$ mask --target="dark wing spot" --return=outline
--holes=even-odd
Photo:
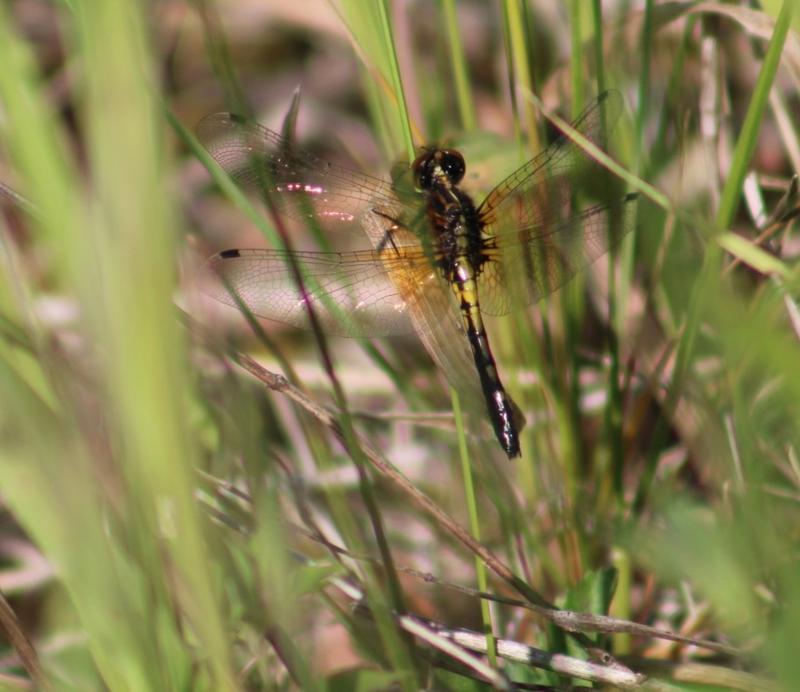
[[[236,249],[228,249],[230,250],[225,250],[219,253],[219,257],[225,259],[233,258],[237,258],[241,256],[240,250]]]

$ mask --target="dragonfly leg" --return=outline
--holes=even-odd
[[[396,254],[400,254],[393,237],[402,227],[399,220],[377,209],[373,209],[372,212],[380,217],[385,219],[390,222],[390,224],[385,231],[383,236],[375,249],[380,253],[384,251],[390,243]]]

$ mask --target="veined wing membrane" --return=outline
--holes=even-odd
[[[331,163],[306,152],[269,129],[231,113],[216,113],[206,117],[197,126],[198,138],[217,162],[243,189],[261,196],[267,196],[280,212],[292,218],[307,221],[314,220],[327,230],[349,231],[358,232],[360,218],[376,209],[393,218],[399,218],[400,203],[388,182]]]
[[[632,202],[636,195],[621,198],[615,181],[569,137],[562,135],[538,155],[508,176],[491,191],[479,208],[491,261],[484,263],[479,281],[479,292],[482,309],[488,314],[498,315],[536,301],[557,289],[615,245],[633,226]],[[583,137],[602,148],[606,145],[607,135],[615,125],[622,111],[621,94],[612,91],[604,94],[581,114],[572,125]],[[574,195],[579,189],[583,196],[598,198],[603,203],[581,210],[574,209]]]
[[[219,279],[208,293],[217,300],[237,308],[237,299],[257,316],[302,328],[309,327],[307,302],[311,303],[324,331],[332,335],[350,337],[374,337],[416,334],[451,383],[461,394],[467,407],[479,406],[483,395],[452,291],[421,249],[390,246],[383,250],[334,253],[314,252],[292,252],[266,249],[228,250],[213,256],[208,262],[209,269]],[[313,277],[317,290],[309,289],[306,295],[298,287],[290,263],[294,259],[303,275]],[[332,312],[328,306],[331,302],[338,309]],[[379,226],[379,219],[372,219],[371,224]]]
[[[566,135],[562,135],[538,155],[510,174],[489,193],[478,209],[482,219],[488,224],[495,225],[500,231],[504,228],[528,228],[546,225],[563,218],[568,209],[573,192],[585,184],[589,186],[596,180],[598,164]],[[573,129],[598,146],[605,148],[607,136],[621,115],[623,104],[621,94],[611,90],[590,105],[572,124]],[[602,176],[601,180],[608,180],[607,176]]]
[[[590,207],[549,225],[523,228],[497,236],[491,241],[490,260],[483,265],[478,281],[481,308],[488,315],[503,315],[515,309],[535,302],[559,288],[580,271],[591,264],[619,243],[635,226],[634,203],[638,195],[630,194],[615,202]]]
[[[215,299],[238,308],[237,301],[233,294],[257,316],[302,328],[309,328],[308,303],[312,306],[324,330],[333,335],[352,337],[377,337],[413,333],[414,327],[408,313],[412,301],[416,300],[417,292],[407,287],[421,286],[430,281],[434,271],[423,251],[411,248],[393,248],[380,251],[369,250],[337,253],[311,252],[288,252],[277,250],[228,250],[214,256],[208,261],[209,267],[219,280],[210,293]],[[302,290],[297,283],[290,261],[296,262],[301,274],[307,278]]]

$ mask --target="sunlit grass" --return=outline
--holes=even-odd
[[[483,403],[455,399],[453,423],[445,381],[411,341],[349,349],[319,332],[303,346],[265,323],[260,341],[206,316],[200,300],[175,307],[185,247],[204,243],[215,221],[208,199],[221,199],[275,248],[285,242],[285,228],[240,192],[195,141],[165,73],[175,79],[150,6],[122,1],[68,3],[52,16],[63,36],[71,109],[54,109],[53,73],[43,72],[14,7],[0,7],[0,141],[14,178],[37,212],[16,208],[5,223],[0,291],[0,486],[8,517],[54,568],[46,587],[16,586],[10,608],[34,604],[40,616],[1,621],[12,636],[4,671],[11,686],[47,680],[53,689],[424,689],[485,689],[491,684],[635,684],[639,672],[673,683],[691,674],[695,688],[790,686],[799,678],[800,592],[796,564],[800,491],[797,272],[792,210],[799,202],[786,181],[792,145],[773,124],[769,91],[781,92],[794,138],[798,135],[796,74],[785,68],[796,52],[791,0],[779,4],[772,19],[730,2],[722,14],[643,2],[616,17],[611,3],[567,3],[558,11],[510,0],[490,9],[449,2],[419,9],[421,20],[392,3],[341,2],[336,48],[324,57],[335,80],[334,54],[352,59],[357,106],[333,107],[334,94],[314,86],[283,109],[303,140],[303,114],[321,108],[329,131],[345,144],[366,133],[387,157],[411,157],[415,146],[458,135],[479,198],[510,170],[547,141],[544,111],[562,126],[608,85],[621,91],[629,106],[605,166],[641,197],[632,239],[555,296],[488,325],[505,382],[527,416],[522,459],[510,462],[472,417]],[[208,108],[259,114],[265,97],[253,88],[244,25],[225,21],[234,7],[193,2],[187,12],[202,48],[190,59],[215,75]],[[785,211],[757,229],[746,214],[743,179],[772,164],[761,186],[768,213],[788,189]],[[200,159],[216,189],[175,194],[190,159]],[[343,373],[370,368],[390,374],[391,389],[358,391]],[[717,643],[714,650],[637,632],[634,622]],[[311,22],[292,25],[314,53],[326,36]],[[724,57],[733,44],[758,71],[741,76]],[[280,34],[269,58],[303,75],[307,64],[282,55]],[[520,662],[491,635],[538,648]],[[267,363],[285,364],[287,382],[244,353],[250,347]],[[596,646],[631,667],[603,668]],[[320,389],[304,379],[311,366],[322,372]],[[286,76],[266,62],[268,86]],[[459,641],[456,628],[474,629],[476,642]],[[480,601],[475,589],[502,597],[500,602]],[[493,673],[477,664],[483,646]],[[626,623],[592,619],[610,613]],[[56,319],[46,308],[57,297]]]

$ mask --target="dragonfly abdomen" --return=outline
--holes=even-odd
[[[507,454],[511,458],[520,456],[519,436],[514,417],[514,406],[501,381],[484,326],[480,308],[474,270],[469,262],[457,260],[451,284],[458,300],[464,326],[471,348],[488,412],[496,437]]]

